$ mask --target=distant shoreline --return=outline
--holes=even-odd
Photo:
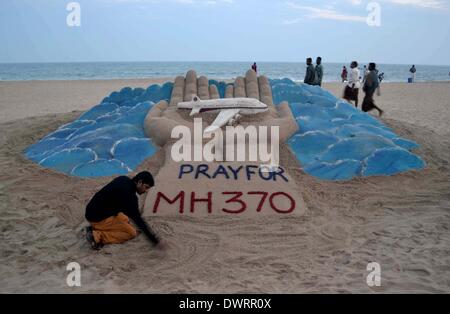
[[[21,80],[0,80],[0,84],[5,83],[21,83],[25,82],[32,83],[37,83],[44,82],[48,83],[59,82],[103,82],[101,81],[107,82],[130,81],[137,81],[141,82],[148,81],[155,82],[155,81],[164,83],[167,82],[173,82],[175,77],[149,77],[147,78],[119,78],[97,79],[48,79],[50,80],[43,79],[25,80],[27,79]]]
[[[107,82],[130,81],[130,82],[135,81],[141,82],[148,81],[156,81],[164,83],[167,82],[173,82],[175,77],[149,77],[147,78],[109,78],[105,79],[101,78],[97,79],[34,79],[12,80],[0,80],[0,84],[7,83],[25,83],[23,82],[33,83],[48,82],[46,83],[59,82],[100,82],[104,81]],[[450,83],[450,76],[449,80],[423,81],[417,81],[413,84],[440,83]],[[393,81],[383,80],[382,84],[403,84],[408,85],[409,83],[405,81]],[[217,78],[211,77],[210,79],[221,81],[230,82],[234,81],[235,77],[231,78]],[[323,84],[335,84],[340,83],[345,84],[340,81],[323,81]],[[301,83],[301,81],[293,80],[294,82]],[[274,78],[269,77],[270,80]]]

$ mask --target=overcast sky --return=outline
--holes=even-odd
[[[380,63],[423,64],[450,65],[450,0],[383,0],[375,1],[381,9],[380,27],[368,26],[367,21],[369,1],[359,0],[326,1],[231,0],[79,0],[81,11],[81,27],[68,27],[66,19],[69,12],[65,8],[70,1],[60,0],[0,0],[0,62],[71,62],[94,61],[276,61],[303,62],[306,57],[322,56],[324,62],[373,61]]]

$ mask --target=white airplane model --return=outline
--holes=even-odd
[[[209,111],[221,111],[213,122],[213,123],[204,130],[204,133],[209,133],[214,132],[218,129],[227,124],[232,125],[236,124],[240,119],[242,115],[250,115],[267,111],[268,107],[267,105],[254,98],[226,98],[207,100],[201,100],[198,96],[194,95],[191,101],[178,103],[177,108],[180,109],[191,109],[190,116],[193,116],[199,113]]]

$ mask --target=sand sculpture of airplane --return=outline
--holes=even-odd
[[[204,130],[204,133],[209,133],[214,132],[218,129],[227,124],[230,125],[236,125],[239,121],[242,115],[251,115],[267,111],[268,110],[268,106],[257,99],[251,98],[226,98],[206,100],[202,100],[195,94],[190,102],[178,102],[177,109],[191,109],[190,117],[203,112],[211,112],[220,111],[213,123]]]

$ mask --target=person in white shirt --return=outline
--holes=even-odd
[[[360,72],[358,69],[358,63],[355,61],[353,61],[350,66],[350,70],[348,76],[348,81],[346,85],[344,90],[344,94],[343,98],[349,102],[354,101],[355,101],[355,107],[359,106],[358,105],[358,97],[360,85]]]

